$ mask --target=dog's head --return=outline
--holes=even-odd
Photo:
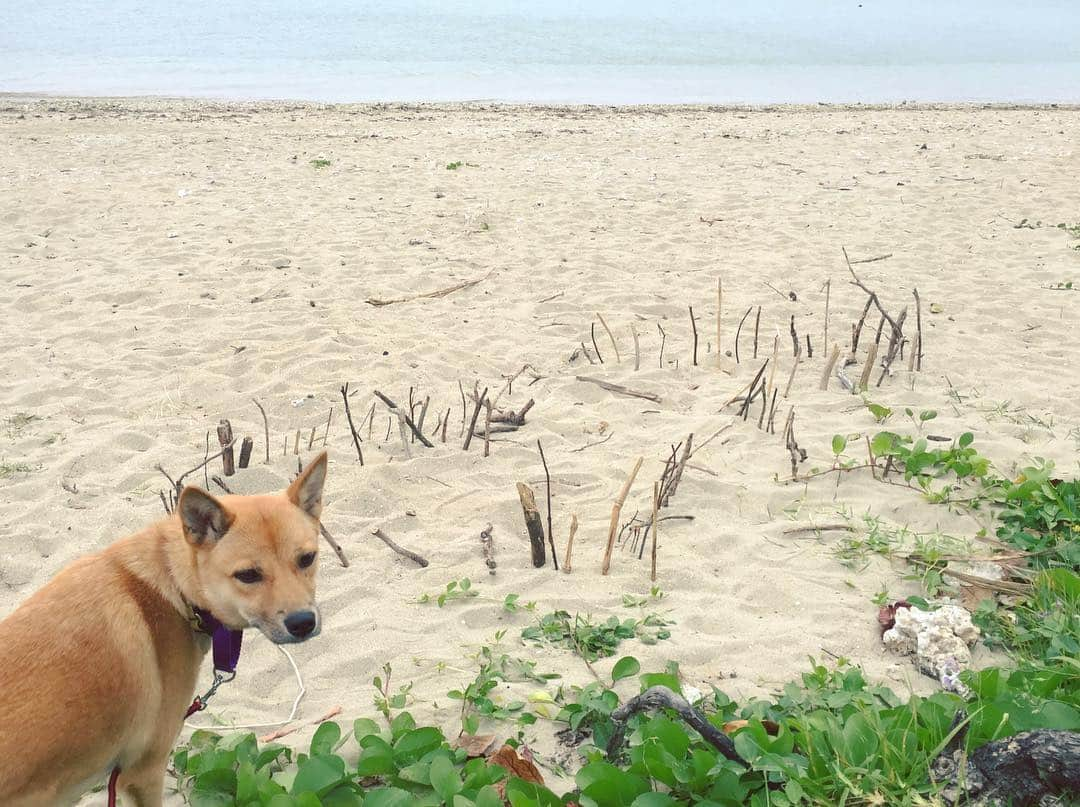
[[[183,532],[192,549],[193,573],[203,601],[197,603],[231,629],[256,627],[275,643],[299,642],[313,637],[320,632],[320,617],[315,601],[315,577],[318,564],[319,528],[327,460],[325,451],[281,494],[261,496],[229,496],[218,499],[198,488],[188,487],[182,491],[177,508]]]

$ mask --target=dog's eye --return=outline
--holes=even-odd
[[[299,567],[303,569],[310,567],[314,562],[316,558],[316,552],[310,552],[304,554],[299,557],[297,562]]]
[[[233,577],[239,581],[246,584],[254,584],[260,582],[263,578],[262,573],[257,569],[252,568],[238,571],[233,574]]]

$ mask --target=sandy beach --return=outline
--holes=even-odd
[[[907,355],[866,398],[895,410],[888,428],[915,433],[903,410],[938,412],[924,432],[953,437],[967,430],[1003,473],[1039,456],[1072,473],[1080,440],[1077,291],[1056,286],[1080,281],[1080,239],[1056,225],[1080,222],[1080,111],[1065,108],[789,107],[757,109],[249,104],[152,100],[0,99],[0,336],[7,359],[0,391],[0,615],[5,615],[68,562],[162,516],[160,463],[173,477],[199,463],[221,417],[255,442],[251,466],[225,481],[237,493],[283,488],[302,462],[319,452],[331,407],[325,523],[352,563],[345,569],[325,550],[319,574],[323,636],[292,651],[308,688],[298,719],[313,719],[340,704],[343,720],[373,713],[371,679],[389,661],[395,685],[411,683],[410,711],[457,733],[459,704],[445,696],[475,676],[474,653],[503,629],[502,649],[581,685],[591,674],[573,653],[520,643],[519,632],[553,609],[623,618],[656,612],[672,623],[670,640],[620,647],[654,671],[677,659],[687,684],[744,698],[767,693],[807,670],[808,658],[848,657],[899,691],[931,691],[937,684],[882,648],[872,598],[918,592],[906,568],[874,555],[844,564],[837,542],[877,528],[970,540],[987,523],[856,472],[795,483],[780,431],[792,405],[798,442],[809,453],[801,474],[832,465],[832,435],[849,435],[849,456],[863,459],[863,436],[882,428],[837,377],[818,389],[832,343],[845,353],[866,296],[851,284],[841,248],[890,312],[922,300],[923,371],[909,373]],[[289,664],[265,638],[250,634],[236,682],[223,689],[198,723],[271,724],[287,718],[297,687]],[[599,574],[612,505],[637,457],[645,458],[621,516],[646,518],[667,456],[690,433],[702,445],[694,454],[668,509],[659,536],[657,598],[629,537],[615,549],[609,576]],[[571,574],[532,567],[516,482],[531,484],[547,518],[540,439],[550,467],[554,538],[562,562],[572,513],[579,519]],[[792,316],[804,355],[787,397],[778,397],[775,435],[726,407],[779,345],[775,383],[782,389],[792,368]],[[462,383],[498,395],[500,409],[535,401],[522,428],[463,445]],[[435,447],[403,442],[373,394],[409,399],[430,400],[425,430]],[[542,762],[569,761],[544,720],[524,730]],[[439,607],[416,600],[467,576],[481,596]],[[376,526],[431,562],[423,570],[370,535]],[[358,463],[339,392],[347,381],[365,463]],[[491,577],[481,555],[480,531],[492,524],[497,569]],[[653,400],[614,393],[577,377],[587,376],[651,395]],[[794,528],[841,522],[856,532],[793,532]],[[508,614],[501,605],[511,592],[537,608]],[[536,682],[505,687],[508,700],[537,691]],[[268,464],[261,417],[252,399],[266,407],[270,432]],[[374,306],[468,283],[456,292]],[[717,354],[717,279],[724,293]],[[859,361],[879,320],[869,316]],[[695,367],[690,306],[699,332]],[[624,594],[649,601],[625,608]]]

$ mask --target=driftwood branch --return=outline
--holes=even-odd
[[[495,576],[497,565],[495,558],[493,539],[493,525],[489,523],[485,529],[481,531],[480,538],[483,558],[489,571],[489,575]]]
[[[643,462],[643,458],[639,457],[627,478],[619,495],[613,505],[609,529],[609,533],[602,565],[602,574],[607,575],[609,570],[611,557],[617,534],[620,513],[630,489]]]
[[[608,391],[617,394],[644,399],[658,404],[663,402],[661,397],[656,394],[634,390],[621,385],[611,383],[593,377],[585,376],[576,376],[576,381],[595,384]]]
[[[963,750],[963,731],[959,732],[931,766],[935,781],[948,783],[942,794],[947,804],[974,807],[988,807],[1007,804],[1016,807],[1033,807],[1043,802],[1044,797],[1080,795],[1080,732],[1042,729],[1023,733],[985,744],[966,755]],[[957,716],[966,721],[966,716],[961,711]]]
[[[533,566],[537,568],[544,567],[546,560],[545,540],[543,523],[537,507],[533,490],[526,484],[518,481],[517,488],[530,542]]]
[[[354,425],[351,415],[351,410],[349,402],[349,384],[348,382],[340,388],[344,402],[344,406],[348,423],[353,441],[358,454],[358,459],[361,465],[364,466],[364,460],[360,443],[361,439]]]
[[[547,536],[551,551],[554,568],[557,572],[559,568],[554,540],[552,521],[551,484],[550,473],[542,445],[541,441],[538,438],[537,443],[538,449],[545,472],[546,488],[547,514]]]
[[[394,413],[398,415],[409,428],[418,440],[426,447],[433,448],[433,444],[424,436],[408,414],[401,410],[399,406],[378,390],[374,390],[374,394]]]
[[[468,452],[480,412],[487,397],[488,389],[486,386],[483,393],[477,396],[471,420],[463,445],[463,450]]]
[[[265,447],[265,463],[270,464],[269,435],[268,419],[264,408],[256,399],[252,399],[253,404],[254,403],[261,413],[264,425]]]
[[[320,533],[330,546],[337,556],[342,566],[348,568],[350,564],[342,548],[325,527],[320,522]]]
[[[409,302],[421,299],[439,298],[474,286],[487,279],[491,275],[490,271],[488,274],[482,277],[464,282],[448,287],[434,291],[405,297],[388,299],[370,298],[365,301],[369,304],[377,307],[400,303]]]
[[[617,757],[625,742],[627,723],[633,717],[641,713],[664,709],[673,711],[685,722],[728,759],[748,768],[748,763],[739,755],[732,740],[719,729],[712,725],[702,713],[697,710],[684,698],[666,687],[655,686],[636,696],[614,711],[610,716],[616,727],[610,738],[606,750],[606,754],[609,760]]]
[[[413,561],[423,568],[428,566],[429,562],[424,558],[418,554],[402,547],[395,542],[384,533],[379,527],[371,531],[373,535],[382,541],[395,552]]]

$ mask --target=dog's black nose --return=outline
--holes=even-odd
[[[317,624],[317,619],[316,614],[312,611],[298,611],[287,616],[284,620],[284,624],[289,633],[295,638],[302,639],[310,635],[314,630]]]

